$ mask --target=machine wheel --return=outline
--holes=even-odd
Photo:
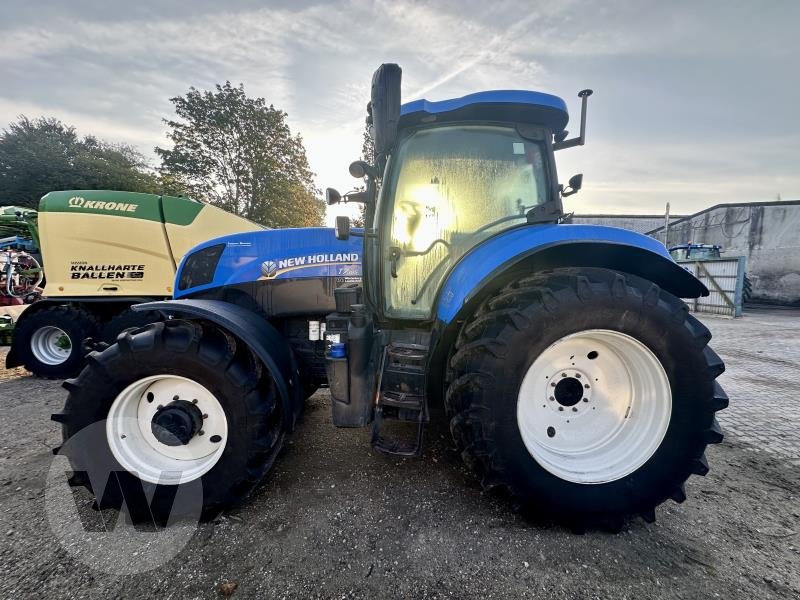
[[[188,510],[176,500],[181,497],[179,488],[200,482],[202,491],[201,519],[208,519],[247,496],[271,468],[284,442],[281,405],[274,381],[247,347],[214,326],[190,321],[177,320],[151,324],[133,332],[125,332],[106,350],[87,355],[87,366],[78,378],[64,382],[69,394],[63,412],[52,417],[63,424],[64,444],[59,451],[67,456],[75,473],[90,473],[73,480],[91,490],[91,473],[118,473],[117,484],[94,491],[100,508],[125,506],[134,521],[152,518],[161,523]],[[85,430],[75,445],[69,439]]]
[[[163,316],[158,311],[135,311],[129,308],[112,317],[103,327],[101,334],[101,341],[111,344],[115,342],[119,334],[128,329],[135,329],[143,327],[149,324],[163,320]]]
[[[84,339],[95,335],[98,330],[98,320],[90,313],[80,308],[68,305],[60,305],[41,310],[27,317],[23,316],[16,330],[13,343],[18,349],[21,364],[34,374],[43,377],[60,379],[75,375],[83,366],[83,354],[81,346]]]
[[[682,301],[642,278],[603,269],[586,268],[557,270],[520,279],[486,300],[460,333],[449,367],[446,402],[451,418],[451,431],[464,458],[486,488],[505,487],[523,508],[544,512],[578,530],[591,525],[619,529],[627,516],[640,515],[649,522],[655,519],[655,507],[670,497],[679,503],[685,499],[683,484],[691,474],[706,475],[708,467],[704,453],[707,444],[722,441],[722,432],[713,413],[727,406],[728,400],[715,378],[723,372],[724,364],[707,345],[711,335],[707,328],[691,315]]]

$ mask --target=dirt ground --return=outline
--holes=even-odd
[[[95,571],[73,557],[54,534],[45,511],[45,480],[53,458],[49,450],[60,442],[60,430],[48,417],[61,408],[66,392],[55,382],[33,378],[20,369],[0,372],[0,547],[0,598],[108,598],[112,597],[221,598],[220,584],[236,584],[233,598],[760,598],[800,598],[800,464],[755,449],[734,435],[709,450],[710,475],[692,478],[687,486],[688,501],[680,505],[670,502],[659,507],[654,525],[634,520],[619,535],[593,531],[578,536],[560,527],[514,515],[505,499],[484,494],[462,465],[445,434],[437,434],[420,460],[389,459],[370,451],[367,431],[331,428],[327,392],[319,392],[310,400],[304,419],[268,481],[239,508],[196,528],[186,546],[165,565],[143,574],[117,576]],[[75,498],[85,512],[92,498],[81,492]]]

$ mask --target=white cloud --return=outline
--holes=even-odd
[[[779,192],[785,197],[800,197],[800,182],[794,174],[800,137],[794,125],[800,86],[790,75],[800,52],[794,26],[800,16],[797,3],[775,1],[768,6],[709,3],[618,2],[589,5],[580,2],[462,1],[442,2],[340,0],[299,7],[191,3],[183,14],[158,2],[140,1],[125,10],[104,5],[101,15],[54,3],[0,24],[0,122],[8,122],[21,113],[56,115],[87,133],[138,146],[146,154],[165,140],[161,118],[172,114],[169,97],[184,93],[191,86],[207,88],[224,81],[243,82],[249,94],[262,96],[288,112],[291,129],[303,135],[319,188],[330,184],[344,190],[352,184],[346,166],[360,154],[364,114],[372,71],[381,62],[397,62],[403,66],[405,100],[423,96],[440,99],[492,88],[538,89],[559,93],[576,109],[575,91],[590,84],[597,92],[590,102],[589,142],[586,148],[559,153],[561,176],[586,172],[586,188],[569,203],[580,210],[659,211],[667,199],[689,211],[706,206],[711,201],[769,199]]]

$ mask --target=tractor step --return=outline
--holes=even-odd
[[[425,371],[427,358],[427,346],[415,344],[393,343],[385,348],[380,370],[372,434],[372,445],[375,450],[385,454],[400,456],[419,456],[422,451],[424,429],[429,419],[427,404]],[[404,439],[388,433],[384,425],[387,420],[401,421],[415,424],[415,434]]]

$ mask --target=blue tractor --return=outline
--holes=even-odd
[[[532,91],[489,91],[440,102],[400,102],[400,67],[385,63],[374,74],[367,116],[376,146],[373,162],[354,161],[349,173],[366,181],[365,190],[344,195],[328,188],[327,201],[364,203],[366,228],[350,230],[348,218],[338,218],[335,230],[269,230],[208,240],[186,256],[177,273],[175,299],[140,306],[164,314],[167,320],[122,333],[111,347],[91,353],[80,376],[64,383],[69,392],[64,411],[53,418],[63,424],[64,446],[76,475],[71,480],[93,490],[101,507],[126,505],[129,512],[166,519],[180,509],[180,491],[191,484],[202,486],[202,515],[208,517],[246,497],[270,470],[301,413],[305,397],[319,384],[329,385],[335,427],[372,427],[372,445],[380,452],[404,456],[419,455],[428,422],[445,417],[461,455],[485,489],[503,489],[525,510],[539,511],[574,527],[619,527],[632,515],[653,521],[656,507],[667,499],[683,502],[686,478],[707,473],[706,446],[723,438],[714,413],[729,404],[717,380],[725,366],[708,345],[711,335],[680,300],[709,294],[704,285],[675,263],[660,242],[630,231],[598,226],[563,224],[562,199],[581,188],[581,175],[560,186],[553,153],[584,143],[587,91],[582,92],[581,134],[568,140],[566,103],[558,97]],[[70,445],[72,439],[95,426],[93,442]],[[93,474],[110,470],[118,475],[105,481]]]

